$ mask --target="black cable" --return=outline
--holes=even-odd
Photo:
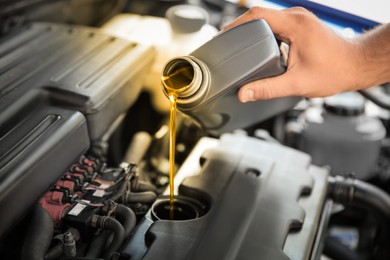
[[[106,189],[105,191],[111,191],[112,193],[109,198],[106,199],[116,201],[122,197],[125,193],[127,186],[128,188],[129,182],[128,180],[135,174],[135,170],[136,166],[134,165],[130,165],[125,171],[117,182],[112,186]]]
[[[108,199],[107,197],[107,200],[111,200],[116,201],[122,197],[126,190],[126,189],[128,182],[126,179],[125,181],[121,182],[121,184],[119,188],[118,187],[117,191],[115,191],[113,192],[113,196],[112,194]]]
[[[118,180],[116,180],[115,184],[114,184],[104,190],[107,192],[114,191],[118,189],[120,187],[122,187],[122,184],[127,182],[127,177],[125,176],[120,177]]]

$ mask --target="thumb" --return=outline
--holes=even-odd
[[[290,81],[286,79],[286,74],[282,74],[282,75],[274,77],[267,78],[255,81],[247,84],[240,88],[238,94],[238,98],[241,102],[245,103],[245,102],[265,99],[269,99],[288,96],[295,95],[294,90],[291,84],[289,84]]]

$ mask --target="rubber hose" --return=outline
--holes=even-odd
[[[126,196],[126,203],[134,203],[138,202],[143,203],[151,203],[156,200],[157,196],[154,192],[150,191],[147,191],[143,192],[129,192]]]
[[[380,189],[375,186],[368,183],[362,182],[364,181],[355,180],[354,191],[354,198],[352,204],[356,207],[365,208],[372,212],[377,217],[380,228],[379,227],[378,237],[380,242],[387,247],[390,237],[389,233],[390,229],[390,199],[389,195]]]
[[[32,217],[31,224],[27,230],[26,234],[26,238],[23,244],[21,256],[21,260],[43,260],[47,251],[48,251],[53,235],[54,229],[54,225],[52,220],[48,212],[38,204],[33,211]]]
[[[101,256],[105,246],[107,240],[110,234],[111,233],[107,230],[103,230],[100,234],[94,237],[91,242],[87,252],[85,255],[85,257],[90,258],[97,258]]]
[[[367,210],[372,214],[377,217],[379,227],[378,231],[378,240],[384,253],[389,254],[386,250],[390,236],[389,238],[390,224],[390,196],[379,188],[371,184],[356,179],[346,178],[339,176],[329,179],[329,195],[335,202],[343,204],[345,206],[352,206],[358,208]]]
[[[346,178],[340,176],[336,176],[336,178],[330,178],[329,185],[329,194],[332,199],[344,205],[354,205],[360,207],[364,207],[374,211],[382,217],[383,217],[388,221],[390,221],[390,196],[379,188],[373,185],[356,179],[352,179]]]
[[[390,222],[390,198],[385,192],[374,186],[363,182],[356,179],[355,184],[355,190],[354,201],[359,205],[361,203],[378,212],[383,216]]]
[[[91,226],[109,230],[114,234],[112,241],[108,247],[105,251],[103,255],[104,259],[111,259],[112,254],[117,251],[122,244],[125,238],[125,231],[121,223],[115,219],[110,217],[94,215],[91,219],[90,224]]]
[[[118,204],[116,208],[116,209],[115,213],[119,220],[123,226],[125,231],[125,237],[128,237],[133,230],[136,224],[136,216],[134,212],[130,208],[120,204]]]
[[[148,191],[152,191],[156,193],[157,191],[156,187],[151,184],[144,181],[137,180],[133,182],[132,183],[131,187],[132,191],[139,192]]]
[[[334,260],[361,260],[364,259],[355,252],[339,242],[329,238],[328,237],[325,241],[323,253],[327,256]]]

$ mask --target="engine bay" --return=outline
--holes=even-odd
[[[219,135],[209,135],[197,122],[183,114],[178,113],[175,176],[175,219],[169,219],[168,176],[169,117],[167,106],[169,102],[156,81],[162,64],[167,58],[187,52],[216,34],[218,26],[246,10],[229,2],[222,8],[218,1],[199,1],[194,5],[204,7],[210,15],[207,26],[202,24],[202,32],[187,38],[174,34],[162,14],[171,7],[183,3],[179,1],[90,1],[81,7],[74,1],[50,1],[27,10],[11,5],[3,11],[0,45],[0,233],[0,259],[121,259],[335,259],[389,259],[390,213],[390,84],[384,84],[365,91],[345,93],[326,98],[304,99],[293,108],[261,121],[247,128]],[[56,17],[42,14],[51,14],[56,10],[69,10]],[[78,16],[77,9],[92,11]],[[43,18],[31,19],[39,11]]]

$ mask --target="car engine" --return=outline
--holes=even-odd
[[[72,259],[132,260],[137,259],[322,259],[389,259],[390,213],[390,84],[384,84],[364,91],[345,93],[326,98],[304,99],[293,108],[263,120],[247,128],[216,136],[208,134],[193,119],[178,113],[175,174],[175,217],[169,218],[168,173],[169,117],[166,107],[168,103],[156,81],[162,64],[168,57],[188,52],[217,33],[217,27],[244,12],[245,8],[229,1],[196,1],[191,3],[208,11],[207,25],[202,23],[202,33],[175,36],[163,14],[171,7],[188,1],[138,1],[27,1],[17,1],[1,4],[0,77],[0,258],[29,260]]]

